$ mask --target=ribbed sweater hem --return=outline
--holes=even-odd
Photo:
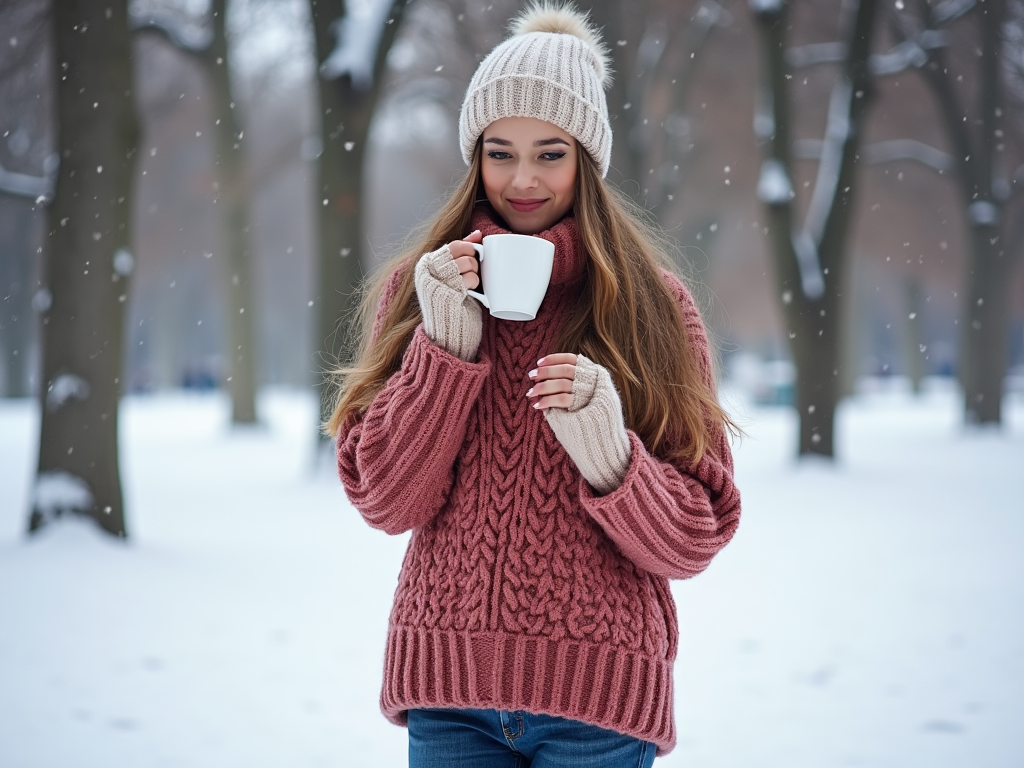
[[[394,724],[406,726],[408,709],[438,707],[520,710],[558,716],[585,722],[654,743],[662,756],[675,747],[672,662],[609,645],[496,632],[445,631],[393,625],[388,635],[381,706],[384,715]]]

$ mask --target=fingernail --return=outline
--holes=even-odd
[[[528,397],[532,395],[534,390],[531,387],[526,394],[527,398]]]
[[[540,408],[540,404],[539,401],[535,403],[534,402],[533,407],[534,409],[538,409]]]
[[[544,364],[544,362],[545,358],[541,358],[541,359],[537,361],[537,365],[540,366]]]
[[[528,375],[530,378],[534,378],[538,375],[538,371],[536,369],[529,371]]]

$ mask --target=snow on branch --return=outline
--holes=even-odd
[[[213,43],[214,35],[212,27],[175,12],[169,8],[156,6],[149,7],[137,2],[131,4],[129,11],[129,23],[133,32],[151,31],[161,34],[173,45],[180,50],[192,53],[202,53],[208,50]]]
[[[767,158],[762,164],[757,189],[757,197],[767,205],[781,205],[788,204],[795,195],[791,181],[783,162],[773,158]]]
[[[924,65],[928,59],[928,55],[916,40],[904,40],[888,52],[871,56],[869,63],[872,74],[877,75],[885,75],[898,73],[912,67],[918,68]]]
[[[0,193],[5,193],[13,196],[30,198],[39,203],[48,203],[53,197],[59,161],[57,154],[50,154],[44,162],[44,171],[46,175],[41,177],[9,171],[0,164]]]
[[[703,36],[705,33],[716,25],[728,23],[729,15],[723,6],[713,0],[702,0],[691,22],[697,26],[698,36]]]
[[[801,274],[807,296],[815,299],[807,290],[808,286],[815,288],[820,283],[823,290],[823,278],[816,248],[820,244],[836,198],[844,147],[850,136],[851,127],[849,114],[852,96],[852,84],[848,77],[842,76],[837,79],[830,98],[825,137],[821,144],[821,152],[814,187],[805,222],[806,243],[801,246],[806,252],[806,260],[801,262]],[[806,244],[814,245],[813,252]],[[801,241],[805,239],[802,235],[796,239]]]
[[[825,63],[840,63],[846,60],[848,48],[847,44],[842,42],[828,42],[824,43],[817,43],[795,46],[786,50],[785,54],[786,62],[795,69]]]
[[[748,4],[752,12],[758,15],[773,15],[781,12],[783,4],[783,0],[748,0]]]
[[[911,160],[919,162],[941,173],[953,173],[956,169],[955,161],[952,155],[922,142],[911,139],[897,139],[877,142],[863,146],[860,151],[860,160],[866,164],[875,165],[902,160]],[[817,160],[821,157],[823,144],[822,140],[802,139],[794,142],[794,158]]]
[[[989,200],[976,200],[969,205],[968,210],[968,219],[973,226],[994,226],[999,223],[1000,215],[999,208]]]
[[[365,0],[358,3],[352,2],[347,4],[347,14],[332,24],[332,30],[336,39],[336,46],[320,66],[320,75],[330,81],[349,75],[355,88],[365,91],[373,85],[374,64],[387,16],[391,6],[391,0]]]
[[[939,3],[933,13],[933,18],[936,24],[943,24],[961,17],[977,5],[976,0],[944,0],[944,2]]]
[[[899,160],[914,160],[932,168],[941,173],[953,173],[956,169],[955,160],[951,155],[922,142],[911,139],[898,139],[873,143],[862,148],[861,157],[867,164],[879,164]]]
[[[880,76],[894,74],[912,67],[919,68],[928,62],[928,51],[947,45],[948,37],[943,30],[926,30],[913,40],[904,40],[886,53],[870,55],[869,66],[873,75]],[[787,49],[785,56],[788,64],[796,69],[815,65],[845,62],[848,55],[848,44],[841,42],[828,42],[797,46]]]
[[[75,399],[83,401],[88,399],[90,392],[89,383],[80,377],[73,374],[62,374],[52,381],[48,387],[45,399],[47,410],[55,411],[61,408],[70,400]]]
[[[941,173],[951,173],[957,169],[953,156],[938,150],[934,146],[912,138],[895,138],[888,141],[878,141],[862,146],[860,152],[860,160],[869,165],[880,165],[900,160],[913,160]],[[820,160],[823,141],[813,138],[803,138],[793,142],[793,156],[805,160]],[[1022,166],[1021,181],[1024,182],[1024,166]]]
[[[812,301],[819,299],[824,295],[825,287],[817,245],[806,230],[796,234],[793,238],[793,244],[801,279],[801,286],[803,294]]]
[[[824,140],[814,143],[819,163],[812,195],[803,229],[794,235],[792,240],[800,274],[803,293],[808,299],[815,300],[824,295],[825,283],[818,250],[837,195],[843,150],[850,137],[851,126],[849,114],[852,96],[852,83],[845,75],[837,79],[830,98],[825,136]],[[762,180],[765,173],[762,166]]]

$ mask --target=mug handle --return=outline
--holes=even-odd
[[[467,290],[467,294],[475,298],[482,303],[485,307],[490,308],[489,302],[486,296],[480,292],[472,290]],[[479,260],[483,261],[483,245],[476,243],[471,243],[471,244],[479,255]]]

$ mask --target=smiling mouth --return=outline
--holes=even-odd
[[[507,201],[512,208],[519,212],[530,212],[534,211],[543,205],[548,199],[507,199]]]

